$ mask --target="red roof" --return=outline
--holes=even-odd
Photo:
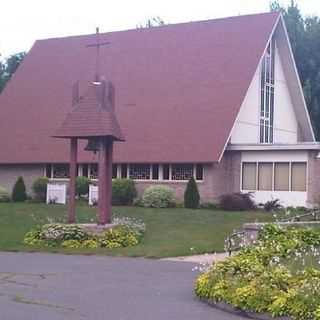
[[[106,85],[105,81],[100,82],[90,82],[88,89],[84,96],[78,97],[79,101],[74,106],[70,113],[67,114],[66,118],[55,133],[53,137],[68,138],[74,137],[85,138],[96,136],[108,136],[116,140],[124,141],[119,124],[114,113],[114,106],[112,106],[112,96],[113,92],[111,84]]]
[[[115,113],[127,142],[115,144],[114,162],[213,162],[218,160],[224,148],[241,105],[278,17],[278,13],[268,13],[164,26],[155,28],[124,31],[101,34],[99,39],[112,43],[108,46],[101,49],[101,73],[111,80],[115,87]],[[55,131],[71,110],[72,84],[78,80],[85,84],[92,79],[95,68],[95,50],[85,47],[95,41],[95,35],[89,35],[37,41],[0,97],[0,163],[32,163],[65,162],[69,160],[69,144],[67,140],[51,138]],[[95,160],[91,152],[81,151],[78,156],[81,162]]]

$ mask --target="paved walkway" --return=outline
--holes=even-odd
[[[176,257],[164,258],[163,260],[168,261],[172,261],[191,262],[197,264],[207,264],[211,265],[213,262],[217,262],[222,261],[228,257],[228,253],[217,253],[213,254],[204,254],[200,255],[184,256]]]
[[[192,291],[193,281],[197,274],[191,270],[196,264],[167,261],[151,260],[139,258],[120,258],[97,256],[73,256],[54,254],[30,253],[0,253],[0,320],[7,320],[134,320],[236,320],[242,319],[214,309],[194,298]]]

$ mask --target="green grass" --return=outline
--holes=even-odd
[[[142,219],[146,224],[147,230],[142,242],[138,246],[118,249],[73,249],[51,248],[34,248],[23,245],[24,234],[37,225],[51,222],[63,222],[67,215],[67,206],[24,203],[0,203],[0,251],[45,251],[67,253],[92,254],[103,254],[125,256],[164,257],[196,254],[214,252],[222,252],[224,248],[224,238],[234,230],[241,227],[243,223],[259,221],[260,222],[272,220],[272,214],[260,212],[230,212],[214,210],[197,210],[176,208],[172,209],[151,209],[136,207],[113,207],[114,216],[127,216]],[[95,222],[96,209],[80,203],[77,207],[77,214],[78,222]]]

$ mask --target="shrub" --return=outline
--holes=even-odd
[[[0,203],[3,202],[10,202],[10,198],[9,194],[5,188],[0,186]]]
[[[105,247],[110,249],[124,247],[133,246],[138,244],[139,242],[139,235],[127,226],[125,225],[120,225],[113,228],[108,229],[100,238],[99,236],[99,242],[101,247]]]
[[[235,211],[252,210],[256,208],[256,207],[253,200],[252,199],[252,194],[250,193],[235,193],[231,194],[221,195],[219,205],[221,209],[231,211]]]
[[[35,198],[38,200],[44,201],[46,200],[47,186],[49,179],[46,177],[39,177],[33,182],[32,189],[35,195]]]
[[[23,243],[32,246],[44,246],[55,247],[59,246],[72,249],[83,248],[94,249],[100,247],[113,248],[117,248],[137,245],[141,240],[145,231],[145,225],[142,221],[124,217],[113,219],[112,223],[117,225],[111,229],[107,230],[101,234],[97,234],[87,233],[80,225],[54,224],[46,224],[41,227],[26,233]]]
[[[274,317],[283,316],[298,320],[319,319],[320,303],[320,271],[318,263],[320,246],[320,231],[291,228],[285,229],[275,225],[268,225],[263,230],[256,245],[243,248],[235,255],[213,265],[198,277],[195,286],[195,292],[198,297],[215,302],[224,302],[242,310],[263,313],[268,312]],[[312,265],[308,261],[312,256],[314,260]]]
[[[137,193],[134,181],[130,179],[114,179],[112,182],[112,204],[115,205],[130,205],[132,204],[134,199],[137,195]]]
[[[192,177],[188,182],[184,195],[184,204],[185,208],[190,208],[194,209],[199,207],[200,199],[200,197],[197,185],[195,179]]]
[[[280,203],[280,200],[279,199],[276,199],[268,201],[267,202],[263,204],[263,206],[264,210],[268,212],[280,210],[282,207]]]
[[[89,193],[89,189],[90,179],[86,177],[82,176],[80,176],[76,178],[76,194],[80,197]]]
[[[26,189],[23,177],[20,176],[17,180],[13,188],[12,195],[12,201],[17,202],[23,202],[27,200]]]
[[[162,208],[166,208],[172,206],[174,203],[174,192],[171,188],[164,186],[151,186],[145,189],[142,199],[143,205],[146,207]]]

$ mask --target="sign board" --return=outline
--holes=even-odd
[[[93,205],[97,204],[98,200],[98,186],[93,185],[89,185],[89,205]]]
[[[62,204],[66,204],[66,185],[64,184],[48,184],[47,187],[47,192],[46,203],[48,204],[53,203]]]

